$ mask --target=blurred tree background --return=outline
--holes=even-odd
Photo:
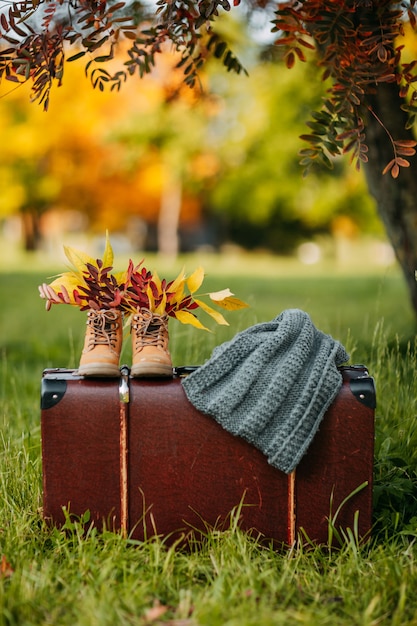
[[[47,113],[30,101],[29,85],[18,86],[6,81],[0,85],[0,131],[2,136],[0,166],[0,216],[4,236],[14,238],[29,251],[40,248],[54,252],[68,233],[86,232],[102,234],[107,227],[130,250],[158,250],[174,257],[179,251],[216,250],[228,243],[252,250],[262,249],[281,254],[292,254],[300,244],[317,240],[353,238],[359,233],[386,240],[362,173],[351,168],[346,160],[336,158],[334,170],[312,173],[304,179],[297,156],[309,111],[317,106],[326,89],[315,66],[300,63],[290,71],[276,66],[272,57],[258,61],[258,46],[244,19],[223,15],[221,24],[239,57],[250,72],[247,76],[226,73],[222,65],[210,60],[201,76],[202,84],[191,91],[184,83],[182,71],[173,68],[178,60],[169,49],[160,57],[154,71],[141,80],[131,79],[117,92],[94,90],[84,74],[84,60],[66,63],[64,84],[54,91]]]

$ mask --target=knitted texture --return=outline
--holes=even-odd
[[[245,439],[263,452],[270,464],[287,473],[292,472],[305,453],[319,427],[324,414],[337,395],[342,385],[342,377],[337,367],[347,361],[349,357],[342,345],[331,337],[316,329],[307,313],[297,309],[290,309],[284,311],[272,321],[255,325],[239,333],[231,340],[216,347],[207,362],[182,380],[183,388],[190,402],[200,411],[211,416],[229,432]]]

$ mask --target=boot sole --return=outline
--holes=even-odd
[[[150,362],[144,362],[137,365],[133,365],[130,372],[131,376],[135,378],[166,377],[173,377],[173,371],[172,366],[165,364],[161,364]]]
[[[96,364],[92,363],[78,368],[77,374],[86,377],[120,377],[120,371],[118,366],[103,365],[98,363]]]

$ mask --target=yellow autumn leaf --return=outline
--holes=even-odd
[[[170,291],[173,292],[177,292],[182,286],[182,289],[185,281],[185,272],[184,268],[183,268],[176,278],[175,278],[170,287]]]
[[[149,306],[149,310],[152,312],[154,312],[155,304],[153,293],[150,285],[148,283],[146,291],[148,299]]]
[[[121,271],[113,274],[116,280],[118,285],[125,284],[127,279],[127,271]]]
[[[229,324],[220,312],[217,311],[212,308],[204,302],[198,299],[194,299],[195,303],[197,304],[220,325],[229,325]]]
[[[82,277],[74,272],[69,272],[61,275],[52,282],[49,287],[53,289],[57,294],[63,291],[63,287],[67,291],[71,304],[77,304],[74,299],[73,295],[73,291],[79,288],[83,283]]]
[[[102,261],[103,261],[103,266],[104,268],[109,267],[113,267],[114,257],[113,250],[110,242],[109,235],[108,231],[106,229],[106,241],[105,248]]]
[[[66,272],[58,276],[55,280],[50,283],[50,285],[55,291],[60,288],[61,285],[64,285],[68,291],[72,290],[84,284],[83,276],[75,272]]]
[[[233,293],[227,288],[217,292],[213,292],[208,294],[211,300],[217,305],[227,310],[236,310],[249,307],[249,305],[243,301],[235,297]]]
[[[173,295],[170,300],[172,304],[179,303],[183,300],[184,296],[184,293],[185,281],[182,281],[182,283],[179,283]],[[170,287],[169,291],[172,292],[172,287]]]
[[[215,292],[213,292],[209,293],[210,298],[214,301],[222,300],[226,298],[234,295],[229,288],[225,288],[225,289]]]
[[[191,294],[197,291],[201,285],[204,279],[204,269],[200,266],[188,277],[187,282],[187,286]]]
[[[169,292],[174,294],[170,301],[173,303],[178,303],[182,301],[184,295],[185,279],[186,275],[185,274],[184,267],[179,274],[172,283],[169,288]]]
[[[69,247],[64,245],[64,252],[67,258],[70,262],[76,269],[78,272],[82,273],[85,269],[86,264],[89,263],[97,267],[96,260],[87,254],[81,251]]]
[[[184,324],[188,324],[192,325],[197,328],[209,331],[209,329],[204,326],[195,316],[188,312],[183,310],[175,311],[175,316],[180,322]]]

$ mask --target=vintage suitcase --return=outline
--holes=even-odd
[[[187,374],[187,368],[177,368],[172,379],[131,379],[127,367],[122,367],[120,379],[83,379],[71,370],[46,369],[42,377],[41,416],[43,478],[43,510],[45,518],[60,526],[65,520],[64,509],[79,517],[88,510],[93,523],[124,531],[137,540],[159,534],[171,541],[230,523],[230,512],[238,507],[241,528],[285,544],[292,544],[300,531],[312,541],[323,543],[328,542],[328,521],[345,499],[336,519],[336,527],[357,527],[360,537],[370,533],[372,518],[372,485],[375,395],[373,380],[363,366],[341,367],[343,385],[336,399],[326,413],[319,430],[305,456],[292,474],[287,475],[268,464],[264,455],[246,441],[227,432],[214,419],[197,411],[185,397],[180,377]]]

